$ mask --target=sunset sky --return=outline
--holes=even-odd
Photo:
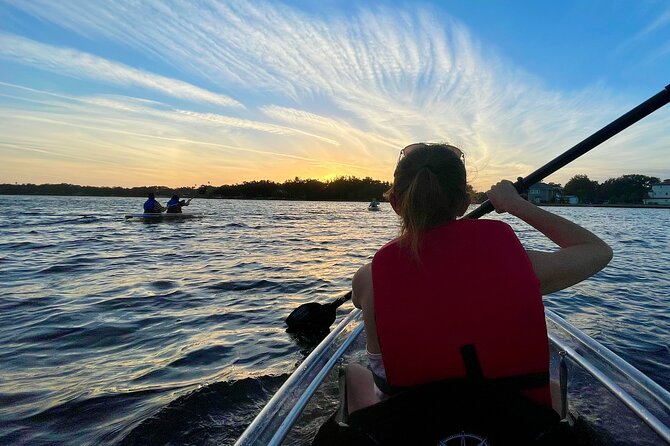
[[[390,180],[400,147],[416,141],[447,141],[464,149],[469,177],[475,189],[483,190],[500,179],[524,176],[670,84],[670,2],[663,0],[474,1],[424,2],[284,1],[180,1],[0,0],[0,183],[67,183],[108,186],[226,184],[256,179],[327,178],[344,175]],[[632,172],[670,179],[670,106],[666,106],[548,179],[563,183],[578,172],[600,181]]]

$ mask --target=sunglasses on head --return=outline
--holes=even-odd
[[[443,144],[421,143],[414,143],[407,146],[400,150],[399,157],[397,163],[398,163],[406,156],[413,151],[420,148],[424,147],[435,146],[439,146],[444,148],[450,150],[459,157],[465,165],[465,158],[464,154],[461,150],[456,147],[449,145]]]

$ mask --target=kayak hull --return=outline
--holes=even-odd
[[[176,220],[179,220],[197,218],[201,218],[203,214],[181,213],[143,213],[139,214],[126,214],[125,217],[127,219],[133,219],[147,221]]]
[[[550,370],[555,410],[572,425],[580,440],[579,444],[651,445],[670,444],[670,393],[613,353],[550,311],[546,310],[551,359]],[[365,339],[359,310],[353,310],[314,350],[279,390],[238,440],[237,445],[265,444],[270,445],[294,445],[311,443],[318,429],[339,406],[338,369],[349,363],[366,364]]]

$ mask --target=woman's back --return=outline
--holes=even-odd
[[[490,220],[458,220],[427,231],[423,236],[419,259],[414,259],[398,241],[390,243],[378,251],[372,263],[375,323],[389,385],[397,387],[418,385],[446,379],[463,378],[477,372],[485,380],[515,379],[521,387],[546,386],[548,382],[548,352],[545,322],[539,284],[526,253],[511,228],[503,222]],[[470,359],[476,360],[480,371],[467,370]],[[537,399],[549,403],[549,393],[536,393]],[[468,351],[469,358],[464,357],[464,348]],[[530,376],[531,384],[523,380]]]

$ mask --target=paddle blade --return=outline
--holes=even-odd
[[[324,305],[314,302],[301,305],[292,312],[285,320],[289,330],[296,331],[314,331],[326,329],[334,322],[336,315],[336,310],[331,304]]]
[[[285,320],[289,331],[295,332],[300,331],[316,331],[327,330],[334,321],[336,317],[336,312],[337,308],[350,299],[353,291],[349,291],[329,304],[321,304],[314,302],[301,305],[292,312]]]

